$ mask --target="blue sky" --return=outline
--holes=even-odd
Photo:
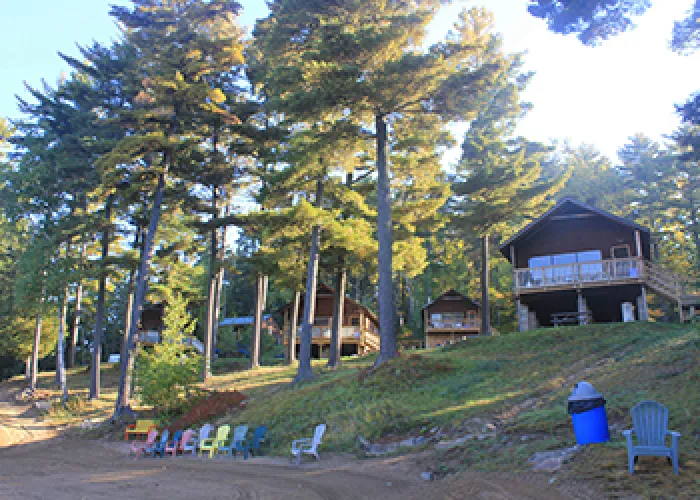
[[[692,92],[700,89],[700,54],[681,56],[672,53],[668,47],[673,20],[681,19],[692,4],[692,0],[654,0],[654,7],[637,20],[637,29],[617,37],[596,48],[583,47],[574,37],[565,37],[547,32],[544,23],[528,15],[525,10],[526,0],[464,0],[444,8],[431,27],[431,37],[437,38],[448,29],[457,12],[464,6],[485,5],[494,12],[496,28],[503,34],[506,51],[527,51],[525,68],[537,72],[524,97],[534,104],[534,109],[519,127],[519,132],[533,140],[568,139],[574,144],[585,143],[592,144],[612,158],[630,135],[641,132],[659,140],[679,125],[672,105],[684,101]],[[14,94],[25,95],[23,81],[39,87],[42,78],[52,85],[66,68],[57,51],[77,55],[75,44],[88,45],[93,39],[105,43],[117,36],[117,29],[108,14],[110,4],[130,4],[125,0],[0,0],[0,46],[4,48],[0,64],[0,116],[16,117],[18,113]],[[241,0],[244,6],[243,23],[250,24],[267,13],[263,0]]]

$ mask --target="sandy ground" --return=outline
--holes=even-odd
[[[49,423],[37,422],[30,407],[9,401],[9,393],[0,394],[0,499],[193,499],[361,499],[365,498],[418,500],[433,499],[561,499],[573,497],[547,484],[547,476],[520,476],[512,474],[489,474],[470,472],[451,478],[430,482],[419,479],[420,471],[409,456],[357,461],[354,457],[325,454],[320,462],[304,462],[299,468],[280,458],[253,458],[247,461],[225,457],[214,459],[185,457],[136,460],[128,456],[128,446],[123,442],[92,441],[66,438]]]

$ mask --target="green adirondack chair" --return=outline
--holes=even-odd
[[[634,468],[638,456],[657,456],[666,457],[673,466],[674,474],[678,475],[678,443],[681,433],[668,430],[669,411],[663,405],[654,401],[642,401],[631,410],[634,429],[622,431],[627,440],[628,464],[630,474],[634,474]],[[671,447],[666,446],[666,438],[669,434],[671,438]],[[634,445],[632,436],[633,432],[636,436],[638,445]]]
[[[219,447],[223,445],[227,441],[230,430],[230,425],[221,425],[217,430],[216,438],[204,439],[200,442],[199,456],[201,456],[204,451],[209,451],[209,457],[212,458],[218,451]]]

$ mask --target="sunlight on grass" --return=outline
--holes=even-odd
[[[525,392],[521,390],[521,391],[508,392],[494,397],[470,400],[466,401],[461,404],[443,408],[428,414],[427,416],[436,417],[443,415],[451,414],[469,409],[492,404],[498,402],[521,395]]]

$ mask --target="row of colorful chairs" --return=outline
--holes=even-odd
[[[131,443],[130,452],[135,454],[137,459],[142,456],[162,457],[170,453],[174,458],[177,454],[196,453],[200,456],[205,452],[209,453],[210,458],[224,453],[235,458],[238,451],[242,452],[245,460],[251,455],[261,454],[261,447],[265,442],[266,426],[260,426],[255,429],[251,440],[247,440],[248,426],[242,425],[235,427],[233,436],[229,438],[231,427],[227,425],[218,426],[214,437],[210,437],[215,428],[210,424],[206,424],[198,430],[192,429],[176,431],[170,440],[169,429],[163,430],[158,440],[158,430],[153,428],[149,430],[146,441],[135,441]]]

